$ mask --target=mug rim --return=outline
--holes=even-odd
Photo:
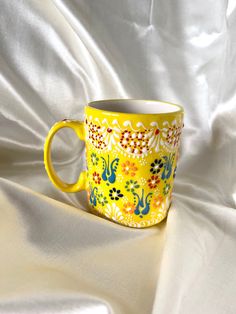
[[[184,108],[180,105],[170,102],[159,100],[152,99],[150,100],[145,99],[125,98],[117,99],[113,98],[115,99],[109,99],[97,100],[89,102],[85,107],[96,111],[103,112],[106,114],[119,115],[131,115],[135,116],[139,115],[144,116],[151,116],[156,115],[154,116],[173,115],[180,114],[180,113],[184,114]],[[136,112],[129,112],[115,111],[97,108],[92,105],[99,103],[103,103],[116,102],[114,101],[121,102],[133,102],[137,101],[142,102],[146,102],[161,103],[170,105],[174,106],[178,108],[178,110],[170,112],[161,112],[157,113],[153,112],[154,113]]]

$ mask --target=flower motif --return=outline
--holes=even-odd
[[[151,165],[150,172],[154,174],[158,174],[163,166],[163,164],[162,159],[155,159],[153,163],[151,163]]]
[[[99,193],[101,194],[97,194],[97,199],[98,203],[102,205],[103,206],[108,203],[107,198],[102,194],[104,193]]]
[[[160,148],[159,145],[160,147],[160,130],[157,125],[155,128],[151,129],[151,130],[148,135],[149,141],[148,140],[148,145],[150,148],[154,148],[155,152],[158,152]]]
[[[134,213],[135,207],[136,206],[132,203],[128,202],[126,204],[125,202],[122,209],[126,214],[128,213],[130,214]]]
[[[128,159],[127,161],[121,164],[122,168],[122,172],[126,175],[135,176],[135,173],[138,169],[135,163],[134,162],[130,162]]]
[[[155,175],[151,176],[152,177],[148,180],[148,184],[151,189],[156,188],[158,183],[160,182],[160,180],[158,176],[154,176]]]
[[[136,155],[146,155],[149,149],[148,144],[148,136],[145,131],[133,132],[132,132],[128,130],[124,130],[121,134],[120,140],[120,144],[122,148],[126,150],[128,153]]]
[[[120,200],[118,199],[124,196],[121,192],[120,194],[121,191],[120,190],[116,190],[116,188],[113,188],[109,190],[109,196],[111,199],[112,200]]]
[[[169,192],[171,187],[170,184],[166,184],[163,189],[164,196],[165,194],[166,196]]]
[[[126,182],[125,189],[129,192],[134,192],[134,190],[140,187],[140,186],[137,181],[131,180],[127,181]]]
[[[122,222],[124,219],[124,217],[121,212],[119,208],[115,203],[110,203],[112,204],[107,204],[105,210],[105,216],[113,220],[118,222]]]
[[[171,122],[171,124],[167,121],[166,120],[163,124],[164,128],[162,128],[162,134],[163,142],[162,144],[172,150],[173,149],[179,146],[180,137],[182,129],[182,123],[178,121],[178,122],[175,120]]]
[[[88,137],[88,138],[93,145],[97,148],[100,149],[104,149],[106,146],[106,142],[105,144],[104,139],[103,130],[102,130],[100,125],[93,124],[91,121],[88,125],[87,123]]]
[[[97,174],[96,170],[93,174],[93,180],[96,184],[100,184],[101,180],[101,178],[99,174],[98,172]]]
[[[120,129],[117,127],[113,126],[113,127],[110,126],[106,128],[105,127],[103,128],[102,129],[104,142],[108,149],[111,150],[113,145],[116,145],[116,143],[119,138]]]
[[[127,130],[126,130],[122,132],[121,135],[120,139],[120,143],[123,148],[127,149],[128,146],[129,148],[129,143],[131,139],[131,131]]]
[[[153,204],[153,208],[158,209],[162,203],[163,201],[163,197],[161,196],[154,196],[152,202],[153,202],[152,206]]]
[[[166,139],[169,145],[171,145],[175,147],[178,146],[179,141],[181,133],[181,126],[174,125],[174,126],[168,128],[167,133]]]
[[[125,140],[129,141],[131,138],[131,131],[127,130],[123,131],[121,134],[121,138],[120,139],[122,144],[123,139],[124,140]]]
[[[97,157],[96,153],[93,152],[91,155],[91,161],[94,166],[98,165],[99,158]]]

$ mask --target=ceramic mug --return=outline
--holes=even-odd
[[[166,217],[171,201],[171,196],[176,168],[181,131],[183,126],[183,118],[184,112],[181,106],[160,101],[148,100],[123,99],[118,100],[106,100],[90,102],[85,108],[85,116],[84,121],[64,120],[56,123],[50,130],[45,142],[44,159],[46,170],[50,179],[56,187],[65,192],[77,192],[83,190],[87,191],[88,200],[92,210],[98,214],[125,226],[140,228],[148,227],[157,224]],[[52,165],[50,149],[53,137],[58,130],[65,127],[73,129],[80,139],[85,141],[87,169],[81,173],[77,182],[73,184],[64,183],[57,175]]]

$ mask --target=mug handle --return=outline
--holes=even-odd
[[[87,171],[82,171],[79,177],[77,182],[71,184],[64,182],[59,178],[54,169],[51,158],[51,146],[52,140],[54,136],[59,129],[65,128],[69,128],[73,129],[79,138],[84,141],[85,140],[84,123],[80,121],[67,120],[65,119],[54,124],[50,130],[46,138],[44,148],[44,162],[46,171],[49,177],[52,182],[56,187],[64,192],[77,192],[86,189],[86,185]]]

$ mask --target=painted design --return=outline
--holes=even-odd
[[[112,204],[107,204],[107,205],[105,209],[105,216],[114,221],[121,223],[124,219],[124,217],[120,209],[115,203],[110,203]]]
[[[86,140],[86,148],[88,168],[88,179],[90,186],[88,193],[88,199],[91,206],[97,213],[121,224],[137,228],[142,228],[151,226],[161,221],[166,217],[170,204],[174,177],[175,177],[179,139],[182,126],[182,116],[169,117],[167,120],[150,121],[150,119],[141,123],[136,118],[132,121],[119,119],[119,121],[114,117],[101,115],[95,116],[87,115],[85,132]]]
[[[122,211],[126,214],[133,214],[135,210],[135,204],[130,202],[127,202],[123,204],[123,206]]]
[[[122,171],[124,175],[131,175],[129,176],[134,177],[136,173],[136,172],[138,169],[138,167],[137,167],[135,162],[132,162],[128,160],[123,163],[122,164]]]
[[[97,166],[98,164],[99,159],[96,154],[97,153],[92,153],[91,155],[91,159],[92,165]]]
[[[161,178],[164,179],[169,179],[171,175],[174,161],[175,157],[175,154],[171,154],[167,156],[165,156],[163,157],[164,161],[164,166]]]
[[[98,195],[97,193],[97,200],[99,204],[103,206],[108,203],[107,197],[105,197],[103,193],[99,193]]]
[[[151,164],[150,172],[153,174],[158,174],[161,170],[163,166],[163,160],[161,159],[155,159]]]
[[[101,178],[99,174],[98,172],[97,174],[96,170],[94,173],[93,171],[93,180],[96,184],[100,184],[101,180]]]
[[[141,186],[138,184],[138,181],[130,180],[128,181],[126,181],[125,187],[126,191],[131,192],[133,192]]]
[[[104,136],[100,125],[90,122],[88,125],[88,137],[90,141],[94,146],[94,147],[99,149],[103,149],[107,146],[104,141]]]
[[[155,196],[154,196],[152,200],[152,206],[156,209],[158,209],[161,205],[164,199],[163,200],[163,196],[159,195]]]
[[[93,206],[95,207],[97,204],[97,194],[96,196],[98,189],[97,187],[91,188],[90,186],[89,199],[89,203]]]
[[[164,148],[171,152],[179,146],[181,131],[183,126],[182,119],[170,121],[164,121],[160,127],[156,121],[150,122],[148,126],[144,126],[142,122],[137,122],[135,128],[130,120],[124,121],[122,127],[115,118],[110,123],[106,118],[100,121],[99,118],[95,118],[95,122],[90,121],[87,117],[86,121],[87,139],[95,148],[102,150],[111,150],[115,144],[120,151],[132,157],[141,158],[139,157],[145,156],[149,153],[152,153],[152,149],[157,152]]]
[[[180,137],[183,124],[178,124],[176,120],[175,120],[170,123],[169,121],[165,121],[163,124],[164,128],[163,126],[162,132],[164,141],[163,142],[164,146],[168,147],[170,150],[179,146]]]
[[[110,164],[110,155],[108,155],[108,159],[107,160],[103,157],[101,157],[101,158],[103,162],[103,169],[102,178],[104,181],[108,181],[110,183],[114,183],[116,179],[116,171],[118,166],[119,160],[119,158],[115,158]]]
[[[116,188],[113,188],[109,190],[109,196],[111,200],[115,200],[116,201],[120,199],[118,198],[122,198],[124,196],[121,192],[121,190],[117,190]]]
[[[148,131],[146,131],[132,132],[128,130],[124,130],[121,134],[119,142],[120,146],[128,153],[130,154],[141,155],[146,154],[149,150],[150,149],[148,145],[149,140],[148,139]]]
[[[139,215],[140,218],[143,218],[143,215],[147,215],[149,213],[150,207],[151,198],[152,194],[151,192],[149,193],[145,196],[144,193],[144,189],[142,189],[141,197],[135,192],[133,192],[134,197],[134,201],[136,205],[135,209],[134,211],[135,215]]]
[[[153,175],[149,180],[148,178],[148,185],[150,189],[153,189],[157,187],[160,182],[160,180],[158,176]]]

